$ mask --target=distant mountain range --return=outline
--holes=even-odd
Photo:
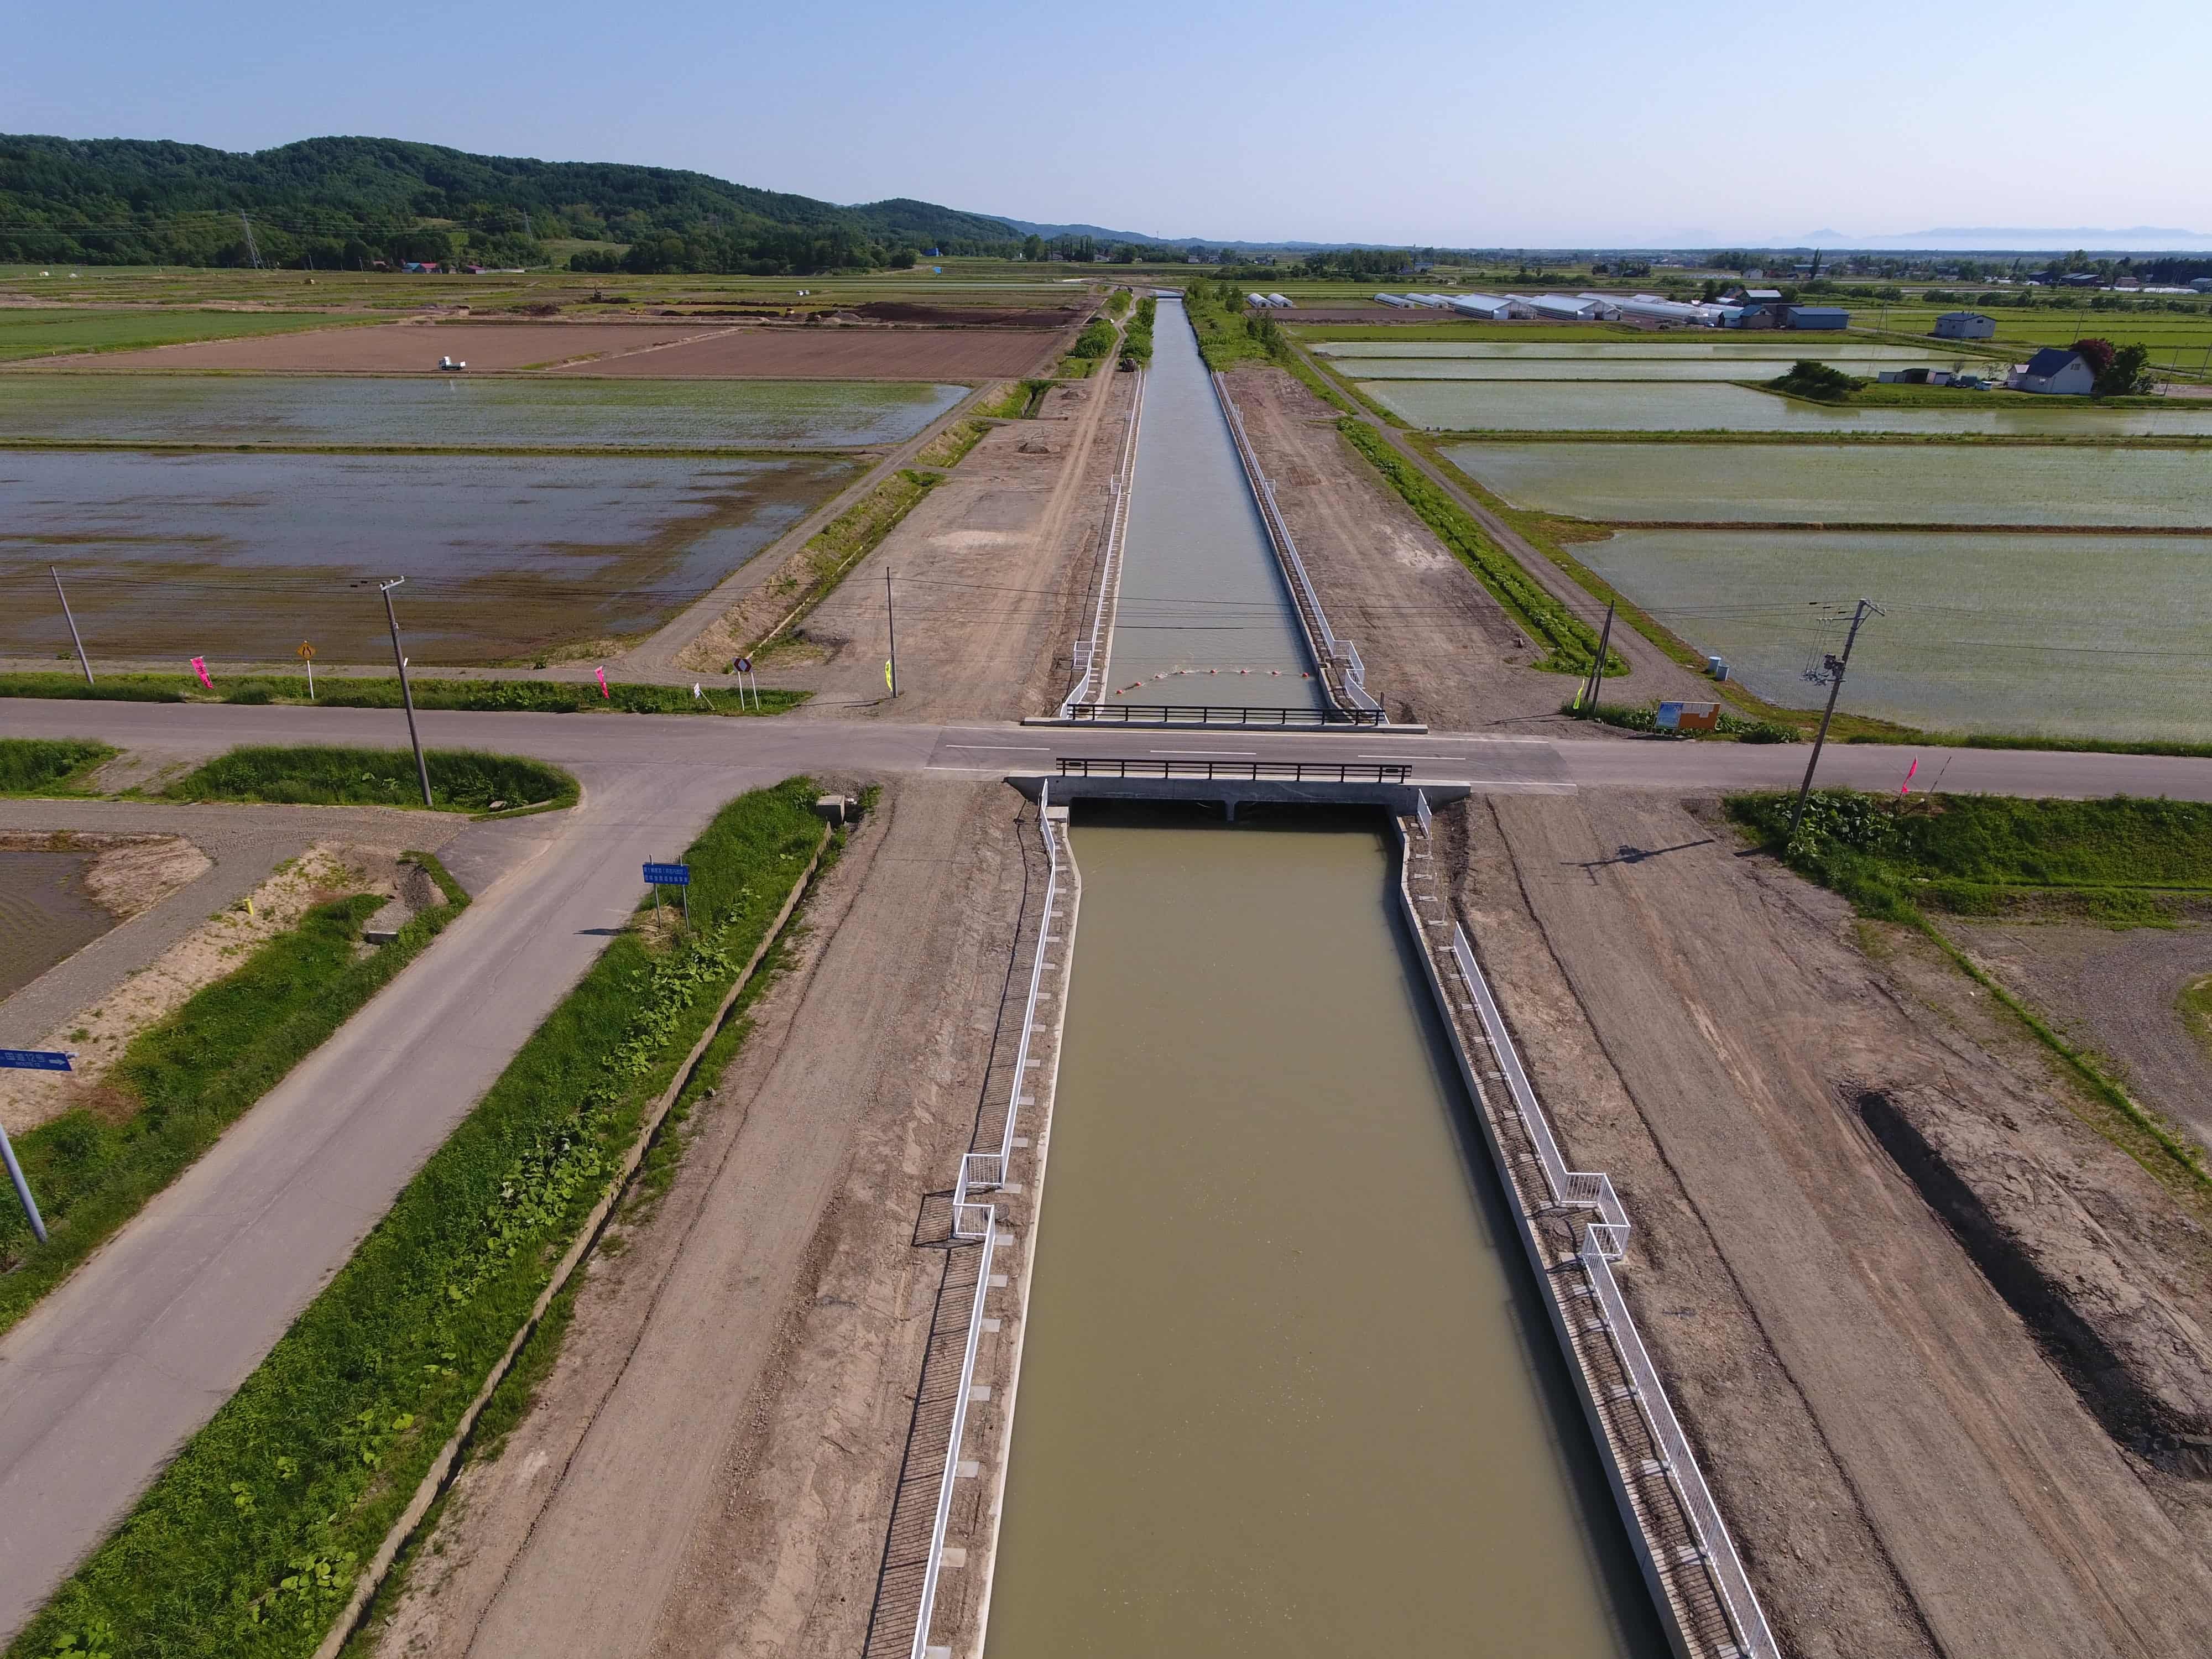
[[[1304,252],[1343,250],[1377,246],[1373,243],[1290,240],[1253,241],[1189,236],[1167,236],[1108,228],[1086,223],[1048,223],[1023,221],[1002,216],[991,216],[1011,227],[1023,236],[1034,234],[1046,240],[1086,237],[1103,244],[1133,243],[1157,246],[1202,246],[1211,249]]]
[[[1772,246],[1856,250],[2034,252],[2063,252],[2078,249],[2096,252],[2185,252],[2212,249],[2212,234],[2169,228],[2137,226],[2125,228],[1943,228],[1890,235],[1855,238],[1832,229],[1823,229],[1790,241],[1765,245]]]

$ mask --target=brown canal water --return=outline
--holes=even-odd
[[[35,850],[0,852],[0,999],[9,995],[115,926],[115,918],[91,897],[83,881],[88,858],[83,854]]]
[[[989,1613],[988,1659],[1152,1655],[1229,1659],[1454,1655],[1660,1656],[1666,1649],[1395,903],[1394,853],[1373,815],[1200,823],[1193,808],[1120,807],[1084,817],[1072,840],[1085,884]]]

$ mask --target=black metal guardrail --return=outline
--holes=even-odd
[[[1188,760],[1076,757],[1059,759],[1060,776],[1142,778],[1197,778],[1223,780],[1359,782],[1407,784],[1412,769],[1407,764],[1298,762]]]
[[[1065,716],[1073,722],[1097,724],[1179,724],[1297,728],[1344,727],[1379,727],[1385,724],[1382,710],[1352,708],[1297,708],[1208,705],[1144,705],[1084,702],[1068,704]]]

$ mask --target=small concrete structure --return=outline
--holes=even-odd
[[[860,815],[860,802],[856,798],[833,793],[818,797],[814,804],[814,812],[830,824],[837,825],[857,820]]]
[[[1966,311],[1954,311],[1938,315],[1933,332],[1935,337],[1955,339],[1991,338],[1996,330],[1994,319],[1979,313]]]

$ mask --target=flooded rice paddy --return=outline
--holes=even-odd
[[[1623,343],[1556,341],[1502,342],[1364,340],[1316,343],[1311,349],[1332,358],[1429,358],[1483,362],[1540,361],[1613,365],[1644,362],[1684,364],[1702,362],[1750,362],[1755,366],[1742,377],[1756,374],[1759,362],[1772,362],[1785,365],[1801,356],[1814,356],[1825,361],[1854,360],[1911,363],[1929,360],[1929,350],[1917,347],[1838,340],[1832,335],[1710,338],[1673,337],[1665,341]],[[1937,361],[1952,361],[1949,343],[1929,343],[1942,349]]]
[[[1476,442],[1448,446],[1443,453],[1456,466],[1516,505],[1596,520],[1707,522],[1907,523],[2212,526],[2212,455],[2179,449],[1876,446]]]
[[[0,655],[51,656],[70,647],[46,567],[60,565],[88,649],[104,657],[289,659],[303,639],[327,662],[374,662],[390,656],[378,581],[406,577],[398,599],[410,653],[422,664],[526,657],[562,643],[645,632],[705,592],[853,477],[864,462],[825,455],[769,459],[165,454],[141,452],[0,451],[0,494],[10,503],[0,537]]]
[[[1570,1654],[1587,1659],[1665,1651],[1551,1332],[1395,909],[1390,854],[1374,822],[1189,827],[1190,810],[1126,808],[1084,818],[1072,838],[1085,883],[986,1643],[989,1659],[1174,1654],[1184,1659],[1332,1659],[1343,1655]]]
[[[897,443],[912,437],[967,395],[967,386],[897,382],[594,380],[519,379],[143,375],[66,376],[0,375],[0,437],[88,442],[498,448],[627,447],[662,448],[828,447]]]
[[[2212,434],[2212,404],[2176,402],[2173,407],[2099,410],[2080,407],[2080,400],[2051,399],[2051,406],[1825,407],[1743,386],[1690,380],[1521,381],[1452,379],[1360,380],[1365,394],[1412,425],[1430,430],[1851,432],[2032,437]],[[1740,379],[1772,378],[1765,363]]]
[[[1927,728],[2203,741],[2212,738],[2212,710],[2197,690],[2212,673],[2212,538],[1687,530],[1625,532],[1574,549],[1577,557],[1697,648],[1726,656],[1735,676],[1762,697],[1793,707],[1818,707],[1826,690],[1802,676],[1814,649],[1837,644],[1815,625],[1819,603],[1874,595],[1887,613],[1867,624],[1854,653],[1847,696],[1852,709]]]
[[[11,994],[115,926],[115,918],[91,898],[83,879],[88,854],[42,850],[0,850],[0,999]]]
[[[1363,384],[1407,380],[1472,382],[1721,383],[1772,378],[1790,367],[1787,362],[1694,358],[1673,361],[1651,358],[1597,362],[1584,358],[1526,358],[1401,357],[1362,357],[1337,363],[1338,371]],[[1879,370],[1898,366],[1893,361],[1821,353],[1817,360],[1856,375],[1870,378]],[[1950,362],[1916,356],[1909,361],[1915,366],[1948,368]]]
[[[1278,563],[1180,300],[1162,300],[1154,361],[1147,376],[1104,701],[1279,708],[1317,707],[1322,693]]]

